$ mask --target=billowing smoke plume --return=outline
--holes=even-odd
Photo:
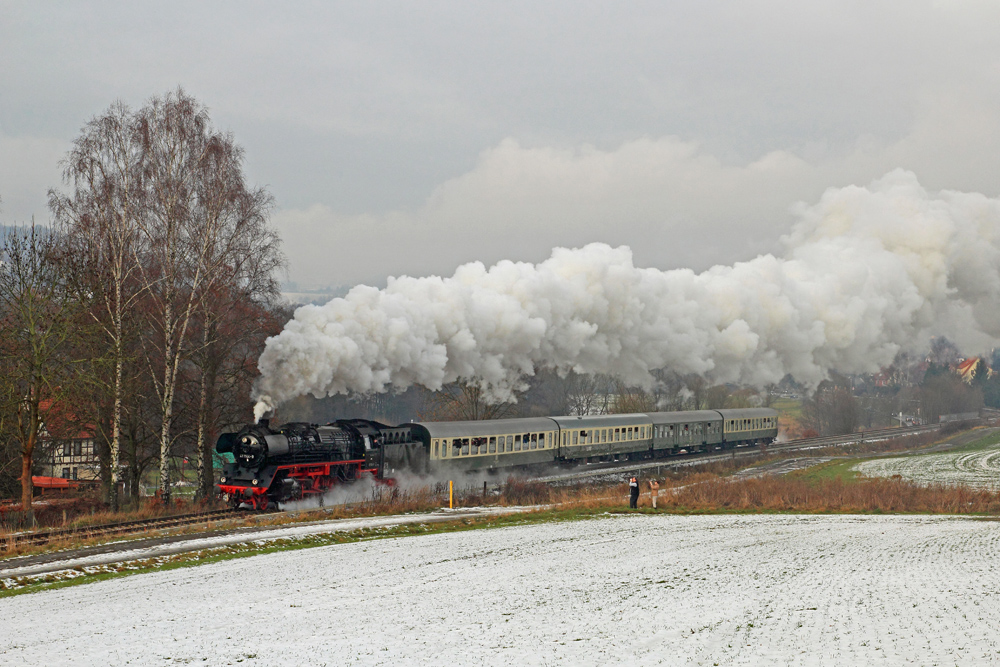
[[[1000,201],[977,194],[945,192],[930,196],[910,172],[894,171],[867,187],[830,188],[816,205],[798,210],[799,220],[784,241],[786,252],[699,272],[634,267],[631,250],[595,243],[579,249],[555,249],[549,259],[536,265],[505,261],[487,269],[478,261],[459,267],[452,277],[392,278],[384,290],[360,286],[322,306],[302,306],[280,334],[270,339],[259,361],[257,416],[297,395],[384,391],[419,384],[435,389],[456,379],[481,385],[494,399],[507,399],[536,368],[610,374],[637,385],[650,385],[655,368],[700,374],[719,382],[737,381],[759,385],[778,381],[788,373],[804,384],[818,384],[831,368],[846,373],[874,371],[892,361],[899,349],[921,349],[931,334],[945,333],[974,344],[989,345],[1000,333]]]

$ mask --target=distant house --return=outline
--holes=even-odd
[[[92,425],[80,424],[72,414],[62,412],[58,406],[52,408],[50,402],[43,402],[40,406],[42,412],[48,415],[41,434],[40,455],[36,459],[36,469],[40,467],[42,476],[72,480],[100,480],[100,465],[94,435],[96,430]]]
[[[977,357],[971,357],[960,361],[954,371],[968,384],[971,384],[973,380],[985,371],[986,379],[992,378],[993,372],[984,359]]]

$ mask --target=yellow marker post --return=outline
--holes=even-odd
[[[453,508],[453,481],[449,480],[449,508]]]

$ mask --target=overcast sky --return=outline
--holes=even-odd
[[[775,250],[792,223],[795,202],[815,203],[825,188],[867,183],[898,166],[914,171],[926,188],[1000,193],[1000,2],[711,2],[283,3],[45,3],[0,1],[0,224],[47,219],[46,191],[60,184],[58,162],[84,123],[118,99],[135,106],[180,85],[209,107],[216,126],[232,131],[246,149],[250,179],[269,188],[278,203],[272,219],[284,237],[290,278],[304,286],[382,283],[387,275],[449,273],[467,261],[542,260],[554,246],[576,247],[592,241],[630,245],[640,266],[705,268]]]

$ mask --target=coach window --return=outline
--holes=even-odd
[[[579,440],[579,432],[577,431],[573,431],[572,434],[572,444],[574,445],[578,444]]]
[[[439,456],[439,441],[434,439],[433,444],[433,457],[436,458]]]
[[[515,435],[514,438],[514,451],[521,451],[521,436],[519,435]]]

